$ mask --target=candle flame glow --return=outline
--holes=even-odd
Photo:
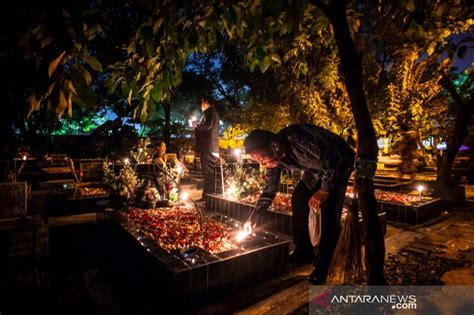
[[[178,164],[176,168],[177,173],[180,175],[182,174],[183,168],[181,164]]]
[[[184,193],[181,193],[180,198],[185,201],[186,200],[188,200],[189,196],[190,195],[186,192],[182,192]]]
[[[248,231],[242,230],[238,232],[236,236],[236,240],[237,242],[241,242],[243,240],[249,235],[251,234]]]

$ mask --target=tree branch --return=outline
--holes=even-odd
[[[457,110],[457,112],[461,113],[464,109],[469,110],[466,106],[465,102],[456,90],[450,79],[447,75],[443,75],[441,82],[444,87],[453,98],[455,102]]]

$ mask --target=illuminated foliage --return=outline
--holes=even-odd
[[[426,61],[419,61],[420,55],[417,51],[413,51],[406,59],[397,70],[397,74],[394,81],[388,85],[388,93],[389,99],[387,111],[387,116],[385,125],[387,134],[395,134],[399,129],[401,123],[406,123],[411,122],[413,127],[417,129],[422,137],[427,137],[433,134],[433,127],[440,124],[442,118],[447,109],[447,103],[434,102],[434,98],[440,94],[441,86],[439,82],[441,78],[441,72],[436,76],[429,77],[429,79],[424,81],[422,77],[427,65]]]

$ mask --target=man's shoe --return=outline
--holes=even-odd
[[[314,255],[311,249],[306,250],[295,248],[294,250],[290,252],[289,257],[289,261],[292,263],[311,263],[313,259]]]
[[[327,276],[322,274],[317,268],[314,268],[312,272],[308,277],[308,280],[311,284],[316,285],[321,285],[325,283],[326,281]]]

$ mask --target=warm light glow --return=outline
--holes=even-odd
[[[346,193],[347,196],[352,199],[354,198],[354,193]]]
[[[176,167],[176,172],[177,170],[178,175],[181,175],[183,171],[183,166],[180,164],[179,163]]]
[[[127,158],[124,159],[124,164],[127,165],[131,164],[130,163],[130,160]]]
[[[235,199],[236,197],[237,191],[238,191],[236,187],[234,185],[230,185],[225,192],[225,195],[226,197]]]
[[[185,201],[188,200],[189,196],[190,195],[186,192],[182,192],[180,196],[181,200]]]
[[[242,230],[238,232],[236,236],[236,240],[237,242],[241,242],[243,240],[249,235],[251,234],[248,231]]]
[[[27,156],[25,155],[23,155],[22,159],[25,160],[27,160]]]
[[[195,116],[193,116],[189,119],[188,120],[189,127],[194,127],[195,125],[195,121],[196,123],[197,119]]]
[[[242,152],[240,148],[235,148],[233,152],[236,157],[239,158],[241,156]]]
[[[421,203],[422,197],[422,192],[423,192],[425,188],[423,185],[419,185],[418,184],[417,189],[419,193],[419,200]]]
[[[418,184],[417,189],[420,194],[424,191],[425,187],[423,185],[419,185]]]

